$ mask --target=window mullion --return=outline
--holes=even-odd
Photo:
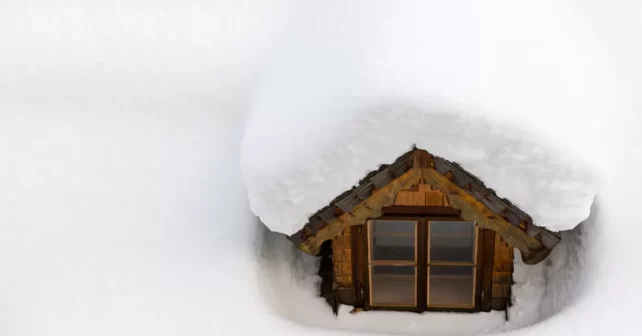
[[[431,235],[431,231],[430,233],[431,227],[431,221],[427,221],[427,231],[426,238],[427,258],[427,264],[429,265],[431,261],[430,257],[431,244],[430,246]]]

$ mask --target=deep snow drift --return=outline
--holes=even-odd
[[[280,26],[291,10],[299,19],[293,22],[298,34],[309,36],[307,54],[293,53],[285,62],[309,58],[319,66],[319,75],[302,83],[286,81],[271,88],[289,92],[281,103],[307,108],[293,118],[335,121],[331,106],[367,96],[364,86],[398,87],[399,95],[377,94],[371,106],[404,106],[425,111],[413,91],[438,85],[439,110],[477,113],[496,122],[494,112],[468,108],[491,93],[494,108],[516,109],[513,116],[501,115],[542,138],[541,146],[588,160],[599,186],[591,220],[563,237],[570,245],[554,252],[565,255],[530,279],[547,279],[546,287],[535,282],[522,288],[542,297],[539,309],[553,316],[527,328],[509,332],[513,335],[639,335],[640,226],[639,197],[642,158],[639,154],[642,60],[639,38],[642,27],[640,2],[579,1],[570,9],[558,0],[519,7],[516,1],[459,4],[459,10],[440,11],[454,2],[435,1],[427,12],[424,2],[322,2],[329,7],[297,10],[297,2],[285,3],[257,1],[164,3],[143,1],[61,4],[13,1],[0,10],[0,269],[0,335],[354,335],[359,323],[334,318],[312,291],[313,283],[301,271],[309,270],[311,260],[297,261],[296,250],[279,235],[265,233],[250,212],[240,161],[241,141],[256,70],[266,47],[305,49],[278,39]],[[600,69],[590,50],[571,48],[583,42],[568,30],[583,33],[603,51],[616,81],[613,88],[603,80],[576,81],[555,73],[573,70],[582,79]],[[452,78],[437,66],[427,78],[416,61],[426,58],[429,41],[417,37],[443,34],[431,28],[439,28],[451,42],[439,47],[459,52],[443,54],[442,63],[451,63]],[[297,128],[288,129],[280,142],[314,146],[339,133],[319,126],[304,140]],[[340,71],[330,71],[342,57],[315,58],[314,54],[326,55],[326,41],[343,39],[344,60],[350,53],[364,56]],[[504,41],[493,41],[485,51],[478,37],[504,30],[513,30],[517,53],[502,47]],[[560,39],[520,42],[521,36],[556,31]],[[264,162],[265,175],[274,175],[285,166]],[[315,89],[353,87],[348,96]],[[311,101],[306,88],[333,99]],[[325,309],[328,315],[308,316],[303,310]],[[400,36],[389,28],[405,24],[407,34]],[[540,53],[548,54],[550,68],[538,62]],[[476,72],[482,59],[490,66],[483,74]],[[486,27],[465,28],[486,17]],[[349,316],[370,324],[369,314]],[[335,26],[337,34],[316,39]],[[430,330],[415,329],[408,332],[430,334]],[[373,67],[385,70],[374,77]],[[363,80],[350,80],[357,71]],[[573,28],[562,23],[581,22]],[[486,78],[490,86],[477,85]],[[287,145],[270,151],[292,149]]]
[[[593,241],[596,217],[588,218],[599,187],[602,161],[594,153],[603,151],[602,142],[595,135],[609,103],[603,98],[614,94],[609,66],[592,37],[563,5],[552,7],[545,3],[526,7],[501,2],[516,15],[503,15],[481,3],[462,8],[456,4],[396,6],[393,12],[384,4],[368,5],[368,16],[355,19],[349,15],[363,7],[346,5],[330,29],[323,20],[317,20],[330,9],[320,6],[301,12],[291,24],[292,30],[264,67],[253,99],[243,141],[241,164],[248,190],[251,209],[270,230],[287,234],[297,232],[307,221],[308,217],[380,165],[390,163],[413,145],[458,163],[532,216],[536,224],[556,231],[565,229],[563,241],[543,264],[531,268],[516,262],[513,309],[508,324],[499,313],[467,315],[426,313],[421,315],[372,312],[350,315],[345,306],[336,320],[318,296],[315,259],[296,251],[280,234],[266,234],[261,282],[275,313],[297,322],[315,326],[383,333],[469,335],[519,329],[549,318],[577,300],[586,287]],[[548,18],[545,27],[539,24],[541,17]],[[278,299],[288,292],[288,300]]]
[[[261,223],[256,223],[262,233],[260,256],[261,265],[258,275],[259,288],[264,303],[271,313],[301,324],[325,328],[355,330],[376,333],[416,335],[466,335],[487,334],[518,329],[529,326],[553,315],[572,302],[584,290],[587,278],[586,257],[591,248],[589,244],[590,235],[594,227],[594,216],[574,230],[563,233],[563,240],[546,261],[535,266],[524,265],[516,249],[513,294],[515,303],[509,310],[509,321],[505,320],[504,312],[479,313],[475,314],[437,313],[432,312],[420,314],[391,312],[367,312],[353,315],[349,313],[352,307],[342,306],[336,318],[323,298],[319,297],[318,259],[298,251],[284,235],[271,232]],[[283,300],[284,294],[289,299]]]
[[[512,2],[501,2],[504,12],[482,3],[469,4],[464,8],[453,2],[442,4],[396,4],[393,12],[385,3],[367,3],[368,16],[350,17],[362,8],[358,3],[344,6],[329,29],[321,18],[332,10],[324,6],[313,7],[300,13],[291,25],[291,30],[264,68],[253,100],[243,143],[242,166],[249,191],[251,208],[271,230],[288,234],[298,231],[311,215],[379,165],[391,162],[414,145],[459,164],[531,215],[537,224],[555,230],[570,230],[587,217],[598,186],[593,175],[600,169],[594,152],[601,152],[602,142],[596,137],[606,104],[605,97],[611,93],[609,69],[592,37],[563,5],[541,3],[526,6]],[[581,111],[581,114],[569,114],[565,111]],[[539,24],[545,16],[547,25]]]
[[[461,114],[433,113],[400,105],[359,110],[349,115],[351,119],[335,117],[335,125],[319,125],[302,118],[299,124],[287,126],[308,134],[318,127],[340,127],[346,133],[335,133],[335,138],[320,146],[308,145],[298,149],[307,136],[298,139],[285,129],[279,128],[280,120],[298,116],[278,116],[258,108],[252,116],[245,136],[244,169],[253,211],[274,231],[291,234],[302,228],[310,216],[344,191],[349,189],[368,173],[375,170],[382,164],[391,163],[415,144],[420,148],[460,164],[468,171],[476,175],[487,185],[531,215],[535,223],[555,231],[571,229],[587,218],[598,185],[591,174],[582,164],[556,155],[555,150],[541,146],[533,135],[522,129],[516,129],[480,117]],[[270,150],[276,146],[272,141],[278,133],[292,137],[292,147],[287,150]],[[278,170],[266,167],[265,153],[269,153],[269,163],[279,162]],[[277,127],[267,121],[271,119]]]

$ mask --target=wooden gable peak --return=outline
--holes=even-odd
[[[499,198],[493,190],[486,187],[478,178],[464,170],[460,165],[430,154],[424,150],[415,148],[400,157],[392,164],[382,166],[376,171],[369,174],[355,187],[345,192],[335,199],[327,206],[311,216],[308,223],[298,232],[288,237],[294,243],[304,252],[314,255],[318,254],[322,244],[340,234],[346,227],[363,224],[369,219],[381,216],[385,208],[391,205],[400,191],[409,189],[418,184],[428,184],[447,195],[451,207],[460,210],[462,219],[476,222],[479,227],[493,230],[498,234],[510,245],[520,250],[523,261],[527,264],[535,264],[543,260],[560,240],[560,235],[535,225],[529,216],[506,199]]]

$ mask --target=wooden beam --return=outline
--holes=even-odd
[[[424,150],[416,149],[412,152],[413,158],[413,168],[430,168],[432,159],[430,154],[426,151]]]
[[[317,255],[323,242],[332,239],[348,226],[364,224],[368,218],[380,217],[383,213],[382,209],[387,206],[393,203],[398,192],[404,189],[408,189],[413,185],[419,183],[422,174],[421,169],[414,168],[409,170],[380,189],[376,191],[368,198],[355,207],[350,213],[346,213],[337,218],[332,219],[329,223],[304,241],[299,245],[299,249],[309,254]]]
[[[498,234],[510,245],[517,248],[521,251],[523,261],[527,264],[536,264],[545,258],[551,252],[541,242],[527,234],[498,215],[494,213],[483,204],[467,192],[456,185],[447,178],[434,169],[430,168],[421,168],[421,179],[447,195],[452,207],[461,210],[461,217],[466,220],[476,222],[479,227],[492,230]]]
[[[451,207],[437,206],[398,206],[394,205],[383,208],[383,215],[410,215],[433,216],[460,216],[461,212],[460,210]]]

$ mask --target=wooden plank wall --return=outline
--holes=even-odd
[[[403,190],[398,193],[394,202],[393,205],[404,206],[449,206],[448,198],[443,192],[433,189],[429,184],[418,184],[410,190]]]
[[[347,227],[340,235],[334,238],[333,243],[333,253],[332,257],[334,270],[334,279],[339,289],[348,288],[352,289],[353,285],[352,272],[352,259],[351,238],[350,234],[351,228]]]
[[[495,310],[504,310],[511,301],[511,291],[513,267],[513,262],[514,256],[513,251],[513,247],[509,246],[501,237],[500,235],[495,235],[494,268],[492,282],[492,308]]]

